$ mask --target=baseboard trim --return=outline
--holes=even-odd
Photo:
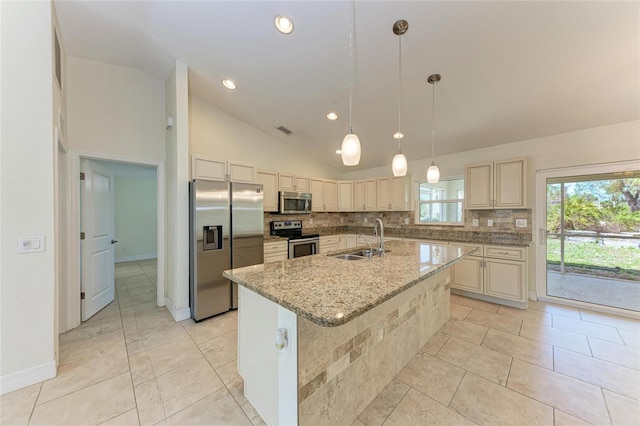
[[[115,259],[115,263],[134,261],[142,260],[153,259],[157,258],[157,256],[154,252],[153,254],[148,254],[120,257]]]
[[[0,395],[20,389],[55,377],[57,373],[56,364],[55,360],[33,367],[20,371],[3,376],[0,376]]]
[[[169,298],[165,298],[166,307],[176,322],[182,321],[187,319],[191,317],[190,307],[188,307],[177,310]]]
[[[529,290],[528,295],[529,300],[536,301],[538,301],[537,292],[535,291],[530,291]]]

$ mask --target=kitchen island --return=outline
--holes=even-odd
[[[225,271],[224,275],[239,284],[239,339],[238,368],[245,381],[245,395],[268,424],[350,424],[449,318],[450,266],[471,252],[467,248],[406,241],[400,242],[386,242],[387,252],[382,256],[356,260],[339,259],[330,255],[316,255]],[[287,341],[281,349],[276,349],[276,329],[286,334]]]

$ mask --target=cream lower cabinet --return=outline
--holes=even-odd
[[[357,245],[357,239],[355,234],[345,234],[343,235],[338,235],[339,239],[338,244],[338,250],[344,250],[350,248],[355,248]]]
[[[466,257],[454,265],[452,269],[452,289],[467,292],[471,298],[475,293],[486,300],[497,302],[506,301],[516,302],[513,306],[525,307],[527,302],[526,257],[526,249],[521,247],[493,246],[487,245],[483,246],[478,245],[479,251],[478,255]]]
[[[339,250],[339,235],[332,235],[328,236],[320,236],[319,241],[319,253],[322,254],[331,252]]]
[[[282,241],[269,241],[264,243],[264,264],[279,261],[288,260],[288,243],[287,239]]]

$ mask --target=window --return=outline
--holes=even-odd
[[[426,182],[418,182],[417,208],[416,211],[415,223],[428,225],[431,224],[464,225],[463,215],[464,209],[464,178],[449,178],[440,180],[440,182],[433,184]]]

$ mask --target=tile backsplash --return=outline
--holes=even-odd
[[[265,233],[269,233],[269,222],[276,220],[302,220],[304,229],[315,228],[318,232],[325,228],[333,230],[345,227],[372,228],[376,218],[382,218],[386,231],[391,235],[394,231],[405,234],[418,230],[420,234],[429,234],[429,230],[438,231],[452,231],[457,232],[461,231],[487,233],[497,232],[513,234],[532,235],[532,209],[517,209],[511,210],[501,209],[499,210],[465,210],[464,225],[460,226],[442,225],[419,225],[414,223],[414,212],[353,212],[315,213],[304,215],[283,215],[268,213],[264,213],[264,221]],[[525,227],[516,228],[516,219],[523,219],[527,221]],[[474,218],[478,220],[478,226],[472,226]],[[493,220],[493,226],[488,227],[488,220]]]

